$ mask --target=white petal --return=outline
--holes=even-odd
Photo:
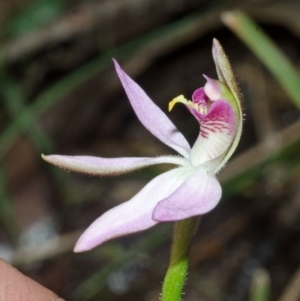
[[[208,161],[211,161],[217,158],[221,160],[228,150],[235,136],[236,128],[236,124],[234,112],[231,106],[227,101],[223,100],[217,100],[212,103],[209,113],[202,119],[200,121],[200,134],[192,149],[191,154],[191,161],[194,166],[198,166]]]
[[[163,112],[149,97],[142,88],[129,77],[122,69],[116,61],[114,61],[116,70],[127,95],[130,102],[136,114],[140,121],[151,133],[165,144],[177,151],[180,154],[186,158],[189,158],[190,147],[187,141],[183,135],[182,135],[171,121]]]
[[[77,252],[81,252],[89,250],[110,239],[136,232],[147,229],[158,223],[152,219],[153,210],[159,201],[169,196],[175,190],[192,174],[194,169],[182,167],[166,172],[155,178],[150,182],[137,194],[130,200],[110,210],[105,213],[92,223],[90,227],[85,231],[76,244],[74,251]]]
[[[105,158],[89,156],[74,156],[52,155],[46,156],[42,154],[42,158],[46,161],[61,168],[72,171],[94,175],[117,175],[129,172],[146,167],[151,165],[160,164],[173,164],[181,166],[186,166],[190,165],[189,161],[181,157],[171,156],[163,156],[154,158],[136,157],[110,158]]]
[[[153,217],[156,221],[173,221],[185,219],[194,216],[205,214],[214,208],[218,203],[222,194],[221,186],[215,177],[208,174],[204,169],[200,168],[187,179],[181,186],[165,199],[158,203],[154,210]]]

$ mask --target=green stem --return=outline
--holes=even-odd
[[[185,283],[187,272],[191,238],[192,238],[199,218],[190,218],[175,223],[174,230],[174,234],[172,247],[171,254],[170,264],[166,275],[164,281],[162,291],[161,301],[177,301],[181,300],[182,291]]]
[[[249,300],[252,301],[267,301],[269,300],[270,292],[270,277],[267,271],[262,269],[258,269],[254,274],[253,276],[251,285],[250,290],[250,296]]]

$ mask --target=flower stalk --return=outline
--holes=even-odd
[[[169,267],[165,277],[162,290],[161,301],[177,301],[181,300],[182,293],[184,285],[186,281],[189,259],[190,248],[191,244],[191,240],[195,232],[200,219],[199,217],[195,217],[180,221],[175,223],[174,228],[174,233],[172,246],[171,253],[171,257]]]

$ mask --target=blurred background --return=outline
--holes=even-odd
[[[141,156],[156,156],[173,153],[143,128],[132,110],[113,68],[111,57],[116,58],[124,68],[166,113],[169,101],[182,93],[189,99],[195,89],[204,85],[203,73],[215,79],[216,74],[211,52],[212,38],[218,38],[230,58],[243,95],[245,118],[243,134],[238,150],[219,176],[224,188],[222,202],[216,209],[203,217],[193,242],[189,274],[184,301],[235,301],[300,300],[300,114],[300,82],[297,78],[300,66],[300,3],[296,0],[198,0],[8,0],[0,3],[0,128],[0,256],[29,276],[52,290],[67,300],[140,301],[154,301],[159,299],[162,281],[168,264],[172,232],[172,223],[161,224],[145,232],[117,239],[87,253],[75,254],[71,251],[79,235],[96,218],[110,208],[128,200],[158,173],[167,170],[170,166],[158,166],[114,178],[98,178],[69,173],[51,166],[41,159],[41,154],[91,155],[106,157]],[[199,125],[182,106],[176,106],[172,112],[167,114],[192,144],[199,133]],[[257,35],[264,32],[272,39],[283,54],[279,59],[268,52],[265,58],[256,53],[267,49]],[[255,21],[253,34],[246,29],[248,25],[223,12],[240,9]],[[242,42],[243,38],[253,41],[251,49]],[[291,62],[287,66],[281,63],[285,59]]]

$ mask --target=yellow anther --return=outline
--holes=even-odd
[[[202,106],[199,106],[198,112],[199,110],[200,114],[207,114],[207,108]]]
[[[182,103],[188,105],[189,100],[188,102],[187,98],[186,100],[183,95],[181,95],[175,98],[171,101],[169,102],[168,111],[170,112],[173,108],[176,103]]]

